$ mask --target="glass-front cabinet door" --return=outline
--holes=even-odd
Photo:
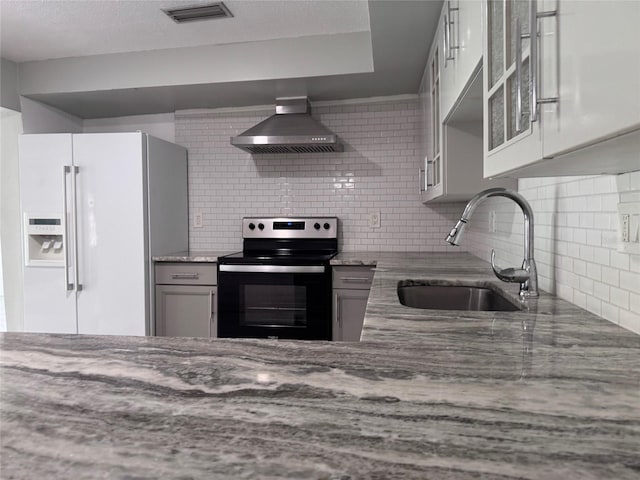
[[[442,40],[441,29],[437,30],[424,74],[421,88],[426,116],[425,121],[426,135],[424,174],[424,180],[421,179],[422,197],[423,202],[429,201],[442,196],[444,192],[443,182],[444,178],[442,121],[441,114],[441,72],[444,60],[442,56]]]
[[[598,1],[526,0],[485,0],[483,14],[484,25],[483,58],[484,177],[515,174],[525,176],[576,175],[629,172],[637,169],[640,135],[640,1],[614,0]]]
[[[427,165],[427,188],[433,191],[441,190],[442,176],[442,134],[441,130],[442,126],[440,115],[440,52],[437,44],[429,66],[430,76],[430,95],[432,116],[431,121],[432,135],[431,158]]]
[[[484,11],[487,27],[484,40],[484,106],[484,125],[485,149],[484,176],[488,177],[523,166],[542,156],[542,134],[539,122],[531,122],[530,90],[532,81],[530,76],[531,40],[530,34],[531,24],[531,15],[534,7],[529,0],[487,0]]]

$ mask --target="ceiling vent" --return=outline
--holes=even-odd
[[[183,23],[195,21],[223,18],[229,18],[234,16],[222,2],[217,2],[215,3],[204,4],[187,7],[179,7],[162,10],[177,23]]]

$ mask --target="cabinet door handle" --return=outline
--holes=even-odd
[[[557,16],[558,10],[553,10],[537,12],[537,0],[530,0],[529,11],[530,29],[529,33],[530,37],[530,67],[529,71],[530,119],[531,122],[536,122],[538,119],[538,105],[546,103],[555,103],[559,101],[558,97],[538,98],[538,47],[537,43],[539,35],[538,28],[538,18]]]
[[[448,23],[447,19],[447,15],[445,14],[443,18],[443,24],[444,46],[444,50],[445,68],[449,59],[450,61],[449,40],[450,40],[449,35]]]
[[[221,272],[246,273],[321,273],[325,273],[325,266],[317,265],[283,266],[279,265],[220,265],[219,270]]]
[[[447,0],[447,14],[443,17],[444,23],[444,42],[445,64],[445,68],[449,60],[454,60],[455,58],[452,53],[452,50],[460,49],[458,45],[454,46],[451,45],[451,27],[454,23],[451,19],[451,12],[460,10],[457,8],[451,8],[451,0]]]
[[[369,283],[371,278],[367,277],[340,277],[341,280],[345,282],[360,283]]]
[[[217,332],[213,332],[212,333],[212,331],[215,327],[214,322],[213,324],[214,316],[213,306],[214,298],[214,291],[210,289],[209,296],[209,325],[210,331],[209,336],[211,337],[213,333],[215,333],[217,337]]]
[[[175,273],[177,274],[172,274],[172,278],[175,279],[198,279],[200,274],[196,273]]]
[[[522,54],[522,40],[527,36],[522,36],[521,29],[520,19],[516,17],[515,34],[516,41],[515,58],[516,99],[515,125],[516,135],[522,131]]]
[[[429,188],[434,186],[432,179],[433,179],[434,175],[435,162],[432,159],[431,161],[427,161],[427,164],[425,170],[425,181],[426,189],[428,190]]]

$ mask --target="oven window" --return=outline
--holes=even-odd
[[[241,316],[240,324],[246,326],[281,326],[307,328],[307,287],[299,285],[262,285],[244,285],[241,290],[241,306],[240,311],[245,314]]]

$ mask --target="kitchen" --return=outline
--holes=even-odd
[[[508,328],[489,337],[487,323],[473,327],[460,316],[429,325],[440,336],[412,333],[417,313],[400,318],[379,313],[393,298],[384,275],[394,280],[410,278],[409,271],[438,262],[427,254],[466,250],[488,262],[491,248],[495,248],[499,265],[518,265],[522,260],[522,228],[519,214],[507,201],[476,212],[460,248],[448,246],[443,240],[463,212],[465,201],[422,204],[416,171],[421,167],[423,121],[422,98],[416,95],[418,78],[412,95],[312,102],[313,114],[352,148],[334,155],[307,154],[301,155],[251,156],[231,146],[228,139],[273,114],[272,99],[239,107],[199,111],[195,107],[136,119],[148,128],[131,128],[132,117],[83,121],[83,131],[97,131],[127,123],[130,130],[156,128],[189,150],[189,247],[194,251],[231,252],[241,250],[241,217],[249,215],[336,215],[340,220],[339,251],[379,262],[372,290],[380,302],[368,305],[363,344],[301,345],[294,342],[252,341],[207,344],[185,339],[180,346],[161,339],[131,341],[126,348],[115,341],[78,337],[74,351],[54,336],[44,341],[53,351],[67,351],[83,359],[70,368],[59,363],[61,379],[76,376],[82,389],[82,374],[102,374],[98,364],[105,359],[131,370],[122,380],[156,383],[174,402],[139,393],[158,408],[158,417],[182,429],[170,405],[196,393],[180,382],[192,375],[204,375],[202,385],[243,383],[275,396],[265,404],[253,400],[254,418],[238,403],[231,405],[215,400],[219,412],[202,413],[196,402],[185,402],[182,419],[212,418],[222,428],[235,413],[256,436],[237,437],[257,441],[260,414],[274,420],[273,428],[296,427],[311,449],[315,437],[329,452],[343,449],[338,461],[353,477],[392,476],[393,457],[402,465],[404,477],[443,476],[462,478],[472,470],[495,476],[515,466],[514,457],[495,444],[486,450],[462,441],[463,437],[488,439],[480,426],[495,420],[498,429],[519,414],[526,423],[536,412],[540,429],[559,419],[560,404],[549,405],[540,380],[518,390],[525,361],[521,336]],[[619,175],[520,178],[517,189],[532,203],[536,216],[536,257],[541,288],[630,330],[638,332],[638,254],[618,252],[617,204],[637,201],[638,173],[630,169]],[[630,424],[622,451],[633,451],[637,443],[637,393],[637,337],[626,330],[588,322],[586,312],[567,325],[551,327],[538,319],[532,334],[543,344],[534,347],[533,373],[555,372],[543,355],[551,341],[581,346],[575,355],[575,378],[583,381],[574,398],[566,387],[552,382],[550,395],[565,395],[567,422],[555,442],[547,436],[547,449],[529,454],[547,476],[572,476],[558,466],[564,462],[576,469],[578,452],[567,452],[567,443],[576,442],[570,415],[605,415],[611,423],[618,416]],[[240,459],[230,446],[217,465],[254,465],[254,476],[285,476],[282,465],[291,465],[290,477],[319,478],[318,470],[308,471],[311,460],[296,470],[299,459],[272,445],[273,464],[267,458]],[[594,439],[577,442],[594,460],[577,476],[632,478],[632,470],[607,470],[607,464],[622,465],[633,461],[607,458]],[[194,363],[164,377],[153,374],[154,365],[176,361],[171,352]],[[472,276],[491,269],[466,258],[467,264],[445,269]],[[401,424],[372,423],[376,412],[389,415],[401,411],[405,421]],[[485,409],[447,429],[443,426],[455,411],[469,415],[474,405]],[[134,404],[134,397],[124,396],[122,408],[145,417],[150,411]],[[376,252],[407,253],[402,272],[392,271],[397,261],[391,254],[386,260]],[[616,347],[604,351],[597,338],[605,333],[616,338]],[[533,465],[521,465],[520,475],[531,479],[543,475]],[[586,376],[605,391],[590,402]],[[280,441],[297,450],[303,445],[279,429]],[[470,357],[445,342],[447,335],[465,345]],[[45,366],[53,357],[48,353],[33,359],[35,369]],[[43,348],[25,338],[17,341],[25,350]],[[374,331],[388,331],[387,343],[376,343]],[[137,373],[132,368],[143,351],[150,352]],[[169,477],[173,471],[167,456],[157,453]],[[329,405],[350,421],[345,426],[338,422]],[[369,216],[379,213],[380,227],[369,227]],[[52,377],[50,395],[64,395]],[[456,431],[462,424],[470,418],[474,429]],[[500,412],[501,405],[508,409],[518,405],[524,412]],[[595,377],[597,370],[613,379],[608,383]],[[426,44],[419,70],[424,70],[428,53]],[[184,463],[189,450],[179,450],[178,461]],[[346,457],[358,460],[350,471],[346,466]],[[322,464],[323,455],[303,450]],[[486,228],[493,210],[496,228]],[[584,413],[571,412],[571,405],[588,409]],[[233,476],[233,471],[213,470],[221,476]],[[609,422],[599,434],[614,433]],[[469,362],[475,354],[485,367]],[[324,432],[313,425],[324,423],[330,429]],[[528,439],[532,449],[544,442]],[[57,422],[66,415],[49,412]],[[423,418],[422,430],[411,418]],[[211,450],[199,444],[211,462]],[[354,432],[372,430],[371,438]],[[341,443],[354,441],[352,451]],[[599,401],[612,407],[598,410]],[[78,400],[85,406],[96,398]],[[371,142],[371,138],[384,138],[384,143]],[[335,391],[326,390],[326,384],[335,384]],[[366,447],[367,438],[379,447]],[[475,453],[490,465],[473,459]],[[194,422],[212,435],[211,428]],[[187,433],[176,436],[188,443]],[[553,417],[541,415],[552,408]],[[113,435],[129,446],[124,436]],[[199,213],[203,227],[195,225]],[[565,453],[554,457],[554,448]],[[104,355],[90,353],[97,347]],[[431,398],[419,397],[431,390]],[[514,357],[521,363],[509,366]]]

